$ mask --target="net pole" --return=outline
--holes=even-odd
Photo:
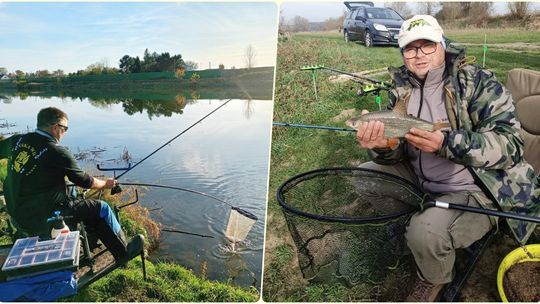
[[[487,215],[501,217],[509,219],[519,220],[537,223],[540,224],[540,217],[531,216],[522,214],[513,213],[500,211],[485,209],[474,207],[466,206],[450,203],[438,201],[429,201],[425,203],[425,207],[436,207],[446,209],[451,209],[469,212]]]

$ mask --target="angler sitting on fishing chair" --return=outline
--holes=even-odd
[[[497,81],[491,72],[466,62],[464,52],[443,37],[443,30],[433,16],[419,15],[404,22],[399,33],[398,40],[404,64],[400,69],[390,69],[394,85],[389,94],[389,109],[405,109],[407,114],[433,122],[450,122],[451,129],[428,131],[413,128],[395,145],[384,136],[384,125],[379,121],[364,122],[358,130],[357,137],[361,146],[368,149],[373,161],[361,166],[401,176],[416,184],[426,193],[440,201],[489,209],[500,209],[537,216],[540,206],[540,187],[532,166],[523,159],[523,140],[520,134],[520,123],[516,120],[512,98],[501,83]],[[496,226],[496,221],[486,215],[438,208],[428,208],[413,215],[407,228],[405,237],[417,264],[419,279],[406,301],[417,302],[436,301],[445,285],[453,280],[456,249],[468,247]],[[518,242],[525,243],[534,229],[534,224],[509,219],[508,223]]]
[[[71,153],[66,148],[57,145],[68,130],[68,118],[66,113],[54,107],[49,107],[41,110],[37,116],[37,128],[35,132],[22,135],[15,135],[0,141],[0,159],[8,158],[7,177],[4,184],[4,188],[7,210],[18,233],[18,237],[35,236],[42,238],[49,238],[51,229],[46,220],[58,209],[63,216],[72,217],[71,222],[76,223],[82,221],[88,228],[95,229],[98,237],[111,253],[117,262],[123,262],[132,255],[141,251],[143,247],[143,241],[142,236],[138,235],[127,246],[124,234],[117,219],[108,204],[99,200],[85,199],[72,201],[67,194],[66,183],[66,177],[76,185],[83,188],[100,189],[111,189],[117,182],[111,178],[104,180],[93,177],[82,171]]]

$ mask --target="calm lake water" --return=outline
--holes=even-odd
[[[227,205],[205,197],[189,193],[148,187],[140,199],[141,204],[149,209],[162,208],[151,212],[152,217],[165,227],[212,236],[215,238],[204,238],[182,234],[163,232],[160,247],[150,258],[173,261],[200,274],[202,268],[208,279],[222,281],[230,280],[234,284],[244,286],[254,285],[260,290],[267,186],[272,107],[271,100],[247,100],[233,99],[226,105],[122,177],[119,181],[160,184],[186,188],[210,194],[256,215],[258,219],[245,241],[234,253],[228,249],[228,243],[224,235],[230,209]],[[30,96],[24,99],[12,97],[0,101],[0,134],[33,131],[37,114],[40,109],[49,106],[55,106],[66,112],[70,119],[68,132],[61,143],[77,155],[86,159],[79,162],[86,169],[96,172],[96,164],[106,167],[126,166],[121,156],[127,151],[135,163],[227,100],[209,99],[135,102],[115,100],[95,101],[84,98],[73,99],[56,97],[46,98]],[[104,172],[105,175],[112,176],[112,172]]]

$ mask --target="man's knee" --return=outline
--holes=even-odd
[[[121,229],[120,225],[113,210],[112,209],[106,202],[102,201],[100,201],[100,215],[99,213],[100,218],[106,222],[111,228],[115,234],[116,234],[120,233]]]
[[[406,230],[405,236],[409,247],[414,252],[423,256],[439,256],[448,254],[453,249],[451,239],[446,226],[441,224],[440,220],[436,217],[431,217],[426,213],[427,209],[425,212],[413,216]]]

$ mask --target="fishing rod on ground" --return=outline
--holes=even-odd
[[[375,96],[375,101],[378,105],[380,111],[382,109],[381,105],[382,99],[381,95],[381,91],[387,91],[391,89],[391,84],[377,79],[348,72],[343,71],[333,68],[326,67],[323,65],[313,65],[311,66],[304,66],[299,69],[304,70],[310,70],[312,75],[314,91],[317,100],[316,71],[319,70],[326,70],[341,74],[350,76],[356,79],[359,83],[363,85],[357,93],[358,96],[366,96],[371,94]]]
[[[310,70],[314,71],[319,69],[326,70],[345,75],[347,75],[365,82],[366,81],[373,83],[382,87],[389,88],[392,86],[389,83],[370,77],[356,74],[340,70],[334,68],[326,67],[323,65],[314,65],[312,66],[307,66],[301,67],[301,70]]]

